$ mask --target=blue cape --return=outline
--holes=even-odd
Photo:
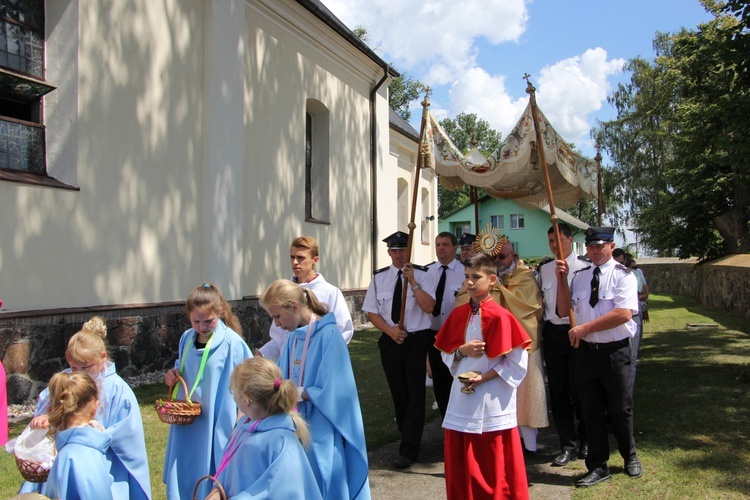
[[[111,438],[108,434],[87,426],[67,429],[55,434],[55,443],[58,453],[46,483],[42,486],[42,494],[52,498],[58,498],[67,500],[88,499],[113,499],[111,486],[112,478],[109,473],[110,467],[106,459],[105,454],[110,445]]]
[[[229,389],[230,376],[235,367],[246,359],[252,357],[250,349],[241,337],[219,320],[213,338],[203,376],[191,399],[202,404],[202,412],[191,425],[170,425],[164,466],[163,479],[167,486],[167,498],[176,500],[192,498],[193,489],[199,478],[207,474],[214,474],[219,464],[230,434],[237,420],[237,408]],[[182,335],[179,345],[179,357],[184,355],[186,344],[190,346],[184,361],[182,373],[189,391],[195,381],[204,349],[196,350],[194,343],[196,335],[193,329],[189,329]],[[205,498],[212,487],[209,481],[203,481],[198,493],[199,498]],[[181,386],[176,399],[186,399]],[[178,358],[174,367],[178,369],[182,360]]]
[[[314,323],[307,353],[303,377],[303,385],[309,399],[298,403],[298,412],[309,422],[313,444],[307,453],[324,498],[349,498],[370,499],[368,464],[363,424],[357,390],[347,346],[336,324],[334,315],[329,313]],[[289,360],[301,359],[307,328],[306,324],[290,334],[279,362],[284,377],[289,378]],[[299,366],[295,366],[291,379],[297,384]],[[291,352],[296,339],[295,353]]]
[[[145,440],[140,409],[132,389],[116,372],[114,363],[108,361],[105,365],[100,403],[95,417],[105,428],[105,432],[111,436],[111,443],[106,452],[106,457],[111,465],[111,473],[114,479],[112,490],[115,500],[138,500],[151,498],[151,488]],[[46,389],[40,394],[35,416],[47,412],[49,401],[49,391]],[[24,482],[20,492],[41,492],[42,484]],[[68,368],[64,372],[71,372]]]
[[[229,498],[235,499],[272,500],[278,499],[301,500],[310,500],[323,499],[305,452],[296,435],[294,423],[289,415],[280,414],[265,417],[251,433],[253,421],[246,417],[234,431],[240,444],[236,452],[218,478]]]

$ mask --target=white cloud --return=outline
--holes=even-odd
[[[324,4],[349,27],[364,26],[368,31],[369,45],[398,67],[418,75],[423,82],[433,86],[446,84],[452,80],[452,75],[460,74],[475,65],[476,55],[476,39],[483,38],[492,44],[517,41],[524,32],[528,21],[527,0],[466,0],[459,2],[444,0],[421,1],[409,0],[327,0]]]
[[[449,92],[451,113],[454,117],[460,113],[475,113],[478,117],[487,121],[494,129],[499,131],[505,136],[513,127],[521,115],[527,103],[527,98],[513,99],[505,88],[505,75],[491,76],[483,68],[475,67],[469,70],[454,82]]]
[[[558,132],[567,140],[579,146],[590,142],[589,132],[593,124],[590,120],[590,115],[600,110],[602,105],[611,89],[610,78],[621,72],[625,60],[619,59],[607,60],[607,52],[600,47],[586,51],[583,55],[571,57],[541,69],[538,79],[537,92],[537,100],[540,107]]]

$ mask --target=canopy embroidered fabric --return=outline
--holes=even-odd
[[[429,154],[427,161],[430,167],[435,168],[442,184],[449,189],[457,189],[466,184],[482,188],[493,197],[511,199],[531,204],[542,205],[548,203],[543,170],[539,160],[530,102],[521,117],[500,148],[487,159],[474,148],[465,157],[453,143],[435,118],[429,112],[425,127],[425,141]],[[572,206],[582,198],[589,199],[597,197],[597,164],[573,151],[568,144],[554,129],[541,111],[537,110],[541,120],[540,126],[554,199],[555,207],[566,208]]]

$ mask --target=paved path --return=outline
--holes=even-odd
[[[369,453],[370,469],[370,483],[373,498],[377,500],[441,500],[446,498],[444,481],[442,431],[439,418],[435,418],[432,422],[426,424],[422,444],[420,460],[409,469],[398,471],[391,466],[391,462],[397,457],[398,443],[390,443]],[[582,461],[575,461],[565,467],[550,467],[550,463],[558,451],[558,443],[554,427],[540,430],[538,442],[539,449],[536,455],[527,457],[527,473],[530,484],[530,499],[569,499],[573,490],[572,483],[586,471]]]

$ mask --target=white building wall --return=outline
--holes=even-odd
[[[370,91],[383,76],[383,69],[293,1],[183,0],[88,2],[62,0],[47,3],[47,79],[59,87],[45,100],[49,174],[81,190],[75,192],[0,181],[0,289],[4,312],[75,307],[146,304],[182,301],[193,288],[206,280],[216,283],[229,299],[257,295],[275,278],[289,276],[288,243],[293,237],[309,233],[321,242],[320,272],[342,288],[366,288],[371,276]],[[330,225],[304,222],[304,103],[310,97],[323,102],[331,112]],[[388,169],[389,134],[386,81],[376,96],[379,194],[385,193],[394,175]],[[379,238],[391,233],[381,227]]]

